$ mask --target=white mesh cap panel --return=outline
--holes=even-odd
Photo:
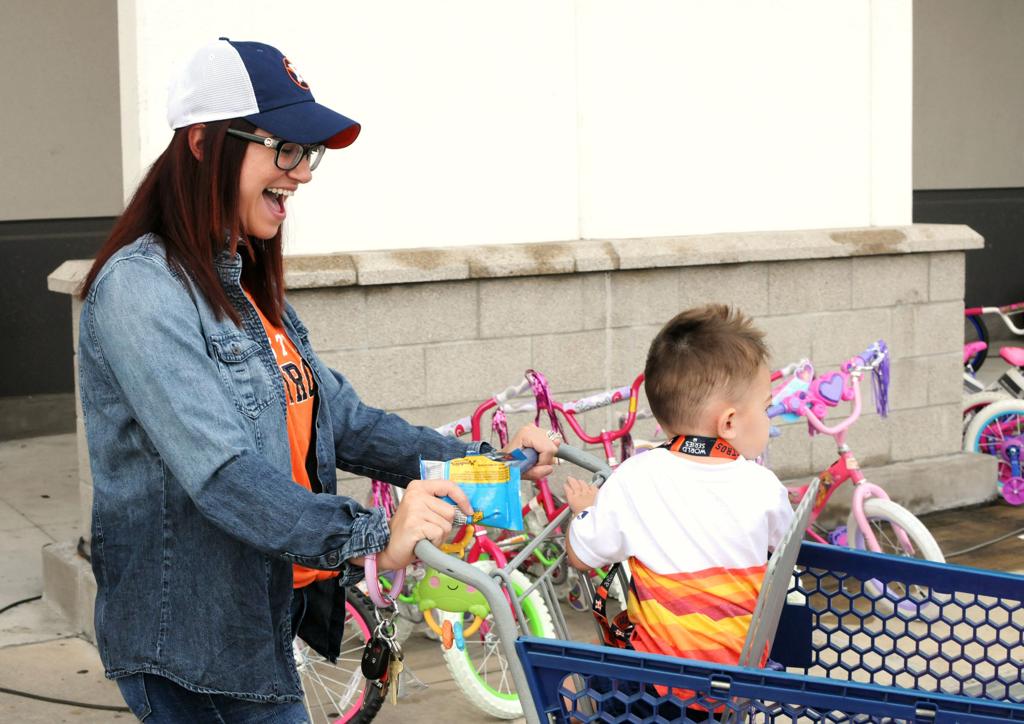
[[[206,46],[197,52],[171,81],[168,92],[168,122],[173,130],[196,123],[221,120],[258,114],[259,108],[248,73],[237,51],[226,41],[218,40]]]

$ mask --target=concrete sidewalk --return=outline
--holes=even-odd
[[[41,594],[43,586],[41,549],[45,544],[77,540],[79,527],[79,501],[75,434],[0,442],[0,607]],[[0,687],[102,706],[124,706],[116,686],[105,679],[96,648],[70,631],[67,622],[46,602],[38,599],[0,613]],[[47,703],[0,693],[0,722],[108,722],[114,720],[135,720],[129,714]]]
[[[74,434],[0,442],[0,607],[42,592],[41,547],[49,543],[67,543],[78,538],[79,508]],[[116,686],[105,679],[95,647],[70,632],[66,623],[45,601],[32,601],[0,614],[0,687],[100,706],[124,706]],[[448,675],[435,642],[414,634],[406,646],[408,667],[428,688],[411,692],[396,708],[386,703],[376,721],[397,724],[412,715],[423,721],[458,721],[466,724],[495,721],[469,705]],[[933,514],[923,517],[945,552],[953,552],[1024,526],[1024,507],[1014,509],[1000,499],[988,506]],[[128,714],[51,703],[0,693],[0,722],[61,722],[94,723],[134,719]],[[1024,573],[1024,540],[1013,537],[998,544],[956,559],[955,563]],[[575,639],[594,639],[590,615],[565,611]]]

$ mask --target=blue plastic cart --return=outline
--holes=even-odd
[[[804,543],[797,558],[797,590],[807,598],[804,606],[786,605],[772,655],[787,660],[786,672],[722,666],[574,643],[522,637],[516,644],[540,719],[592,721],[681,721],[679,698],[659,695],[654,685],[697,692],[689,702],[716,711],[715,720],[765,722],[989,722],[1024,721],[1024,577],[847,550],[843,548]],[[912,606],[878,606],[878,599],[861,592],[861,582],[874,579],[929,587],[930,595],[916,600]]]
[[[784,671],[718,665],[558,640],[525,637],[517,627],[500,586],[486,574],[421,542],[416,551],[427,563],[476,586],[487,597],[520,695],[529,692],[523,708],[528,722],[596,722],[673,721],[774,722],[1024,722],[1024,577],[806,543],[799,546],[788,596],[773,636],[772,659],[786,666]]]

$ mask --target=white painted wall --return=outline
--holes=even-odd
[[[498,4],[463,0],[360,2],[305,1],[282,16],[279,3],[261,0],[241,4],[183,0],[120,0],[125,193],[171,137],[164,118],[166,84],[174,64],[217,35],[274,43],[296,64],[320,100],[363,123],[363,134],[352,148],[328,154],[315,180],[291,201],[289,253],[317,253],[357,249],[514,242],[906,223],[911,221],[911,0],[786,1],[695,0],[533,0]]]
[[[121,212],[120,132],[118,114],[116,0],[88,0],[68,3],[63,0],[1,0],[0,5],[0,134],[0,168],[5,176],[0,195],[0,221],[111,216]]]

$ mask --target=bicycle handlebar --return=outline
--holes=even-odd
[[[583,429],[575,417],[577,413],[603,406],[595,404],[594,407],[581,408],[578,403],[571,409],[566,405],[556,402],[552,403],[555,410],[560,411],[576,435],[583,441],[590,444],[615,441],[629,433],[637,419],[637,404],[640,386],[644,383],[644,375],[640,373],[629,387],[622,387],[612,391],[592,396],[584,400],[594,401],[597,397],[606,401],[602,404],[611,404],[625,398],[628,390],[629,407],[627,416],[618,429],[611,432],[604,431],[601,435],[595,436],[588,435]]]
[[[870,346],[863,352],[847,361],[844,365],[844,368],[848,366],[851,372],[854,367],[869,367],[873,369],[878,367],[884,359],[887,353],[884,349],[884,341],[878,340]]]
[[[434,428],[438,432],[444,435],[456,437],[460,437],[472,429],[476,421],[475,414],[466,416]],[[504,404],[507,400],[522,396],[531,386],[529,380],[524,378],[520,383],[508,387],[504,390],[492,396],[489,401],[492,407],[499,404]]]
[[[588,443],[602,443],[602,436],[588,436],[574,416],[575,415],[615,403],[623,399],[629,398],[629,414],[618,430],[611,433],[610,440],[614,441],[628,433],[637,418],[637,403],[640,387],[644,380],[644,375],[640,373],[630,386],[625,386],[591,395],[565,404],[552,400],[551,407],[565,419],[575,434]],[[505,393],[513,392],[516,394],[497,395],[480,404],[471,416],[465,417],[435,429],[443,434],[460,436],[471,431],[473,439],[480,439],[482,435],[482,418],[487,411],[499,406],[506,412],[516,412],[537,411],[536,402],[525,402],[520,406],[510,407],[506,406],[506,400],[522,395],[530,386],[529,380],[525,380],[518,386],[508,388]]]
[[[769,418],[777,417],[788,413],[798,414],[806,419],[810,427],[820,433],[832,436],[839,436],[858,419],[862,411],[862,399],[860,383],[863,371],[869,369],[875,372],[881,371],[880,376],[883,380],[879,388],[886,388],[888,373],[885,363],[889,353],[883,340],[877,340],[863,352],[849,359],[840,366],[840,372],[831,372],[814,378],[807,389],[795,391],[779,402],[770,406],[767,411]],[[826,425],[823,420],[828,408],[838,405],[841,400],[852,400],[853,408],[850,415],[840,423],[830,426]],[[807,361],[803,361],[786,367],[779,371],[786,375],[791,374]],[[884,415],[884,404],[879,409]]]
[[[579,414],[617,402],[622,399],[630,397],[631,393],[631,386],[626,385],[613,390],[598,393],[561,405],[564,411]]]
[[[834,437],[847,430],[860,416],[862,409],[862,398],[860,390],[860,381],[858,376],[851,376],[851,382],[853,389],[853,409],[850,415],[842,422],[830,427],[825,425],[822,419],[818,418],[811,409],[805,408],[803,415],[814,429],[820,433]]]

